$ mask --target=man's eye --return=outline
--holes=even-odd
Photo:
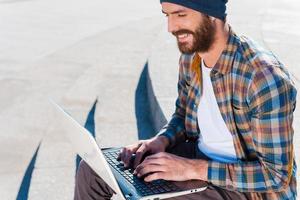
[[[185,17],[187,15],[185,14],[180,13],[179,12],[178,17]]]

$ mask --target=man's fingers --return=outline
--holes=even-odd
[[[169,158],[168,153],[164,152],[159,152],[161,153],[152,154],[154,155],[147,156],[143,162],[157,159],[163,159],[159,161],[163,161],[168,158]],[[154,160],[153,162],[155,162]]]
[[[140,163],[144,154],[145,154],[147,150],[147,146],[144,144],[143,144],[137,149],[134,162],[134,168],[136,168]]]
[[[149,164],[151,165],[147,165],[141,168],[137,171],[137,175],[138,177],[142,177],[148,174],[156,172],[164,172],[166,171],[166,167],[162,165],[156,164]]]
[[[165,160],[161,158],[159,159],[160,158],[157,158],[153,159],[149,159],[145,160],[135,168],[134,174],[142,173],[140,172],[145,168],[149,166],[155,166],[153,165],[159,166],[157,165],[161,166],[165,166],[166,162]],[[149,174],[149,171],[148,172]]]
[[[125,156],[125,148],[123,148],[120,152],[118,157],[119,159],[119,160],[123,161]]]
[[[132,155],[131,150],[126,148],[123,148],[120,153],[119,155],[120,159],[118,160],[121,160],[125,165],[125,163],[128,164],[128,159],[129,155]]]
[[[150,174],[144,178],[144,181],[149,182],[160,179],[168,180],[166,178],[166,173],[164,172],[156,172],[151,174]]]
[[[118,155],[117,160],[120,160],[124,162],[124,159],[125,161],[127,155],[127,151],[128,151],[132,152],[130,153],[131,155],[137,151],[137,150],[141,145],[143,141],[140,141],[140,142],[133,145],[127,146],[122,149]]]
[[[127,167],[129,166],[132,155],[132,151],[127,149],[126,148],[125,153],[123,160],[122,160],[126,168]]]
[[[152,164],[165,164],[165,159],[163,155],[159,156],[155,156],[156,154],[148,156],[143,161],[140,159],[144,156],[142,154],[139,160],[136,159],[138,158],[135,158],[134,167],[135,171],[137,171],[141,168],[142,168],[147,165]],[[138,151],[136,154],[137,157],[138,153]],[[160,154],[162,153],[157,153]]]
[[[123,149],[122,148],[118,154],[117,160],[119,161],[123,160],[120,158],[122,157],[122,153],[124,148]]]

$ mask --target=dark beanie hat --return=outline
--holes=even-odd
[[[161,4],[163,2],[168,2],[184,6],[185,7],[190,8],[194,10],[198,11],[204,14],[218,18],[222,20],[224,20],[226,16],[226,4],[228,0],[160,0]]]

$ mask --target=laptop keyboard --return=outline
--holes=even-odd
[[[146,182],[139,178],[135,175],[133,175],[133,169],[128,169],[124,167],[123,163],[118,161],[117,159],[119,152],[119,150],[111,150],[109,151],[104,151],[103,153],[106,158],[106,159],[111,166],[112,167],[117,171],[130,183],[144,196],[149,195],[157,194],[175,191],[178,191],[178,188],[173,184],[164,180],[157,180],[150,182]]]

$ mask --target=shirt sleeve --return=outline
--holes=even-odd
[[[186,101],[188,93],[185,75],[184,70],[184,65],[183,56],[181,56],[179,60],[179,75],[177,87],[178,91],[178,96],[176,100],[175,107],[176,105],[175,111],[167,125],[160,131],[158,135],[162,135],[167,137],[168,138],[170,143],[169,147],[173,147],[176,144],[185,141],[186,136],[185,135],[185,123],[186,105]]]
[[[277,191],[281,191],[289,184],[293,168],[293,129],[292,125],[293,119],[293,114],[296,104],[296,90],[292,83],[285,74],[275,67],[265,67],[255,74],[249,87],[248,96],[248,104],[252,112],[251,119],[251,126],[253,141],[258,159],[255,161],[240,161],[233,164],[229,164],[213,161],[209,161],[208,174],[208,181],[215,185],[244,192],[267,192],[268,190]]]

